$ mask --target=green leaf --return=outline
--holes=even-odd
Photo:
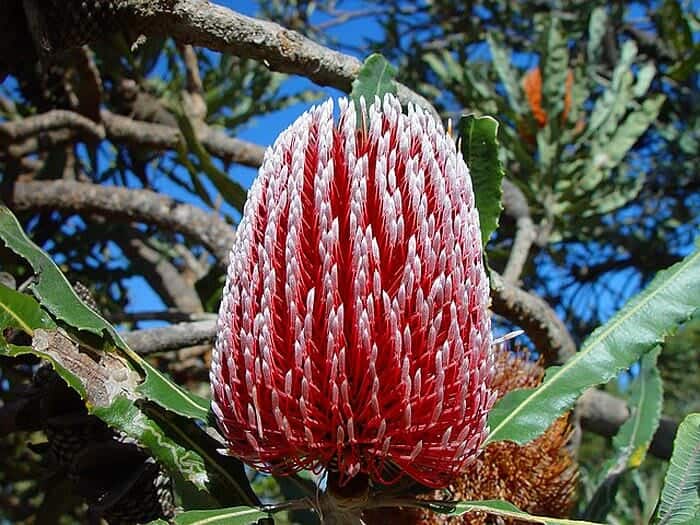
[[[498,155],[499,147],[497,136],[499,124],[497,120],[489,116],[477,117],[473,115],[467,115],[460,119],[458,127],[461,152],[470,172],[476,205],[479,214],[482,242],[484,246],[493,232],[498,226],[500,214],[502,210],[502,189],[501,185],[504,171]]]
[[[644,100],[640,108],[628,115],[626,119],[619,125],[610,138],[599,147],[597,146],[593,148],[589,171],[598,170],[609,170],[617,167],[637,141],[649,128],[655,121],[665,100],[664,95],[655,95]]]
[[[633,95],[637,98],[642,98],[647,92],[656,74],[656,68],[652,61],[643,65],[637,74],[637,80],[633,87]]]
[[[695,413],[687,416],[680,425],[674,443],[674,447],[661,496],[656,521],[657,525],[698,524],[696,520],[700,514],[700,413]]]
[[[256,495],[252,490],[242,463],[236,458],[221,454],[218,449],[220,444],[196,423],[183,417],[164,411],[152,410],[146,407],[145,412],[163,429],[170,439],[197,458],[197,464],[201,465],[206,476],[204,487],[208,493],[216,499],[218,503],[217,507],[240,504],[256,505],[260,503]]]
[[[526,113],[524,106],[522,93],[516,72],[511,66],[512,61],[504,47],[491,36],[490,32],[487,36],[487,40],[491,53],[495,70],[504,86],[512,109],[519,115]]]
[[[360,69],[357,77],[352,84],[352,89],[350,93],[350,98],[354,101],[356,109],[360,109],[360,100],[363,96],[367,107],[375,102],[375,97],[383,98],[386,93],[396,94],[396,85],[394,81],[396,70],[381,54],[376,53],[369,56],[364,62]]]
[[[700,305],[700,248],[675,265],[659,273],[647,287],[630,301],[608,322],[594,331],[583,344],[581,350],[563,365],[547,369],[543,383],[537,389],[521,389],[511,392],[502,398],[491,411],[489,418],[490,434],[486,443],[507,440],[523,444],[542,434],[564,411],[571,407],[580,394],[586,389],[609,381],[620,371],[627,368],[649,350],[662,343],[665,336],[675,330],[679,324],[690,318]]]
[[[542,106],[548,116],[549,123],[555,124],[555,131],[558,135],[558,126],[564,107],[569,58],[566,37],[557,18],[551,17],[547,38],[546,51],[543,57],[541,69],[542,81]]]
[[[600,6],[594,9],[591,14],[589,24],[587,50],[587,55],[588,63],[592,65],[599,63],[603,47],[602,42],[606,30],[607,20],[607,13],[605,7]]]
[[[42,310],[37,302],[32,297],[20,292],[18,292],[0,284],[0,329],[11,328],[19,329],[31,336],[36,328],[43,328],[48,329],[55,328],[55,324],[51,318]]]
[[[688,55],[688,56],[672,65],[667,72],[667,76],[676,81],[682,83],[687,81],[691,74],[697,70],[700,63],[700,42],[694,46],[692,50]]]
[[[234,507],[225,509],[209,510],[198,510],[185,512],[177,515],[171,523],[178,525],[247,525],[256,523],[258,519],[267,517],[269,515],[255,508],[247,507]],[[165,525],[168,523],[162,520],[157,520],[148,525]]]
[[[65,277],[48,255],[37,246],[26,236],[19,223],[10,210],[5,206],[0,206],[0,237],[8,249],[25,259],[32,267],[37,278],[36,282],[31,285],[32,292],[37,296],[43,306],[55,317],[80,330],[86,331],[102,337],[115,338],[114,343],[117,344],[116,333],[109,324],[99,315],[83,303]]]
[[[176,413],[190,417],[206,420],[208,411],[208,401],[186,391],[166,378],[150,364],[130,349],[111,324],[84,303],[75,292],[66,278],[50,257],[29,239],[12,213],[6,206],[0,206],[0,238],[8,248],[25,259],[33,269],[38,281],[30,288],[42,305],[55,317],[78,330],[94,334],[106,340],[143,370],[146,377],[138,389],[145,397]]]
[[[459,502],[450,514],[461,515],[471,512],[481,512],[512,519],[548,525],[597,525],[587,521],[580,521],[562,518],[553,518],[542,516],[531,515],[521,510],[514,505],[508,502],[499,500],[486,500],[482,501]]]
[[[615,456],[606,463],[602,470],[601,480],[584,514],[584,518],[600,521],[604,520],[615,504],[615,496],[624,474],[629,470],[638,468],[643,462],[659,423],[663,401],[663,386],[656,363],[660,350],[659,346],[643,356],[641,364],[641,372],[633,384],[630,399],[631,415],[620,428],[613,440]]]

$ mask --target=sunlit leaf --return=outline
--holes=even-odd
[[[698,523],[697,519],[700,514],[700,413],[695,413],[687,416],[679,426],[669,467],[667,471],[658,509],[656,524],[661,525],[669,525]]]
[[[498,150],[499,146],[497,138],[499,123],[491,116],[477,117],[471,114],[460,118],[458,127],[461,152],[469,169],[475,196],[476,206],[479,214],[482,242],[485,245],[493,232],[498,226],[500,214],[502,210],[502,182],[504,171],[498,156]]]
[[[629,367],[646,352],[663,342],[664,338],[690,317],[700,305],[700,249],[697,249],[682,261],[659,273],[645,289],[631,300],[611,319],[592,333],[576,354],[563,365],[548,368],[542,385],[535,389],[522,389],[511,392],[498,402],[489,415],[490,434],[487,442],[509,440],[522,444],[530,441],[541,434],[566,410],[571,407],[580,394],[589,387],[608,382],[620,371]]]

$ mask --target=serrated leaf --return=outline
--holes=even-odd
[[[542,434],[564,411],[571,407],[585,389],[608,382],[620,371],[629,367],[646,352],[663,342],[664,337],[675,330],[678,325],[690,318],[700,306],[700,250],[696,245],[696,250],[680,262],[665,270],[658,273],[649,285],[625,305],[614,317],[593,332],[577,353],[563,365],[547,369],[543,383],[537,389],[518,389],[504,396],[491,411],[489,418],[490,434],[486,443],[508,440],[523,444]]]
[[[658,347],[643,355],[640,373],[633,384],[629,403],[631,415],[620,428],[613,439],[614,457],[607,461],[602,470],[601,480],[583,515],[585,519],[603,521],[615,504],[615,496],[625,473],[630,470],[638,468],[644,459],[660,420],[663,401],[663,386],[656,363],[660,351]]]
[[[0,206],[0,237],[8,249],[25,259],[33,269],[37,280],[30,288],[40,302],[53,316],[79,331],[89,332],[106,340],[142,369],[146,377],[138,389],[144,396],[167,409],[179,414],[203,420],[207,420],[208,406],[207,401],[186,391],[171,381],[128,347],[112,325],[80,299],[64,275],[47,254],[32,242],[25,234],[16,218],[6,206]]]
[[[505,172],[499,159],[499,146],[497,137],[499,124],[497,120],[489,116],[477,117],[473,115],[467,115],[460,119],[458,127],[461,152],[470,172],[480,224],[482,244],[485,245],[493,232],[498,226],[500,214],[502,210],[502,180]]]
[[[207,492],[218,501],[218,506],[242,504],[256,505],[260,503],[257,497],[251,488],[242,463],[236,458],[221,454],[217,448],[221,445],[196,423],[183,417],[168,412],[145,409],[146,413],[163,428],[167,435],[184,449],[197,456],[198,461],[204,466],[207,477],[205,484]]]
[[[178,525],[246,525],[255,524],[258,519],[267,517],[269,515],[255,508],[247,507],[235,507],[215,510],[197,510],[184,512],[175,516],[171,523]],[[165,525],[168,523],[162,520],[158,520],[150,523],[149,525]]]
[[[689,414],[681,423],[674,441],[674,446],[661,495],[656,521],[657,525],[671,525],[697,523],[696,519],[700,513],[700,413]]]
[[[55,317],[78,329],[106,338],[114,336],[113,329],[102,317],[85,305],[77,295],[68,281],[49,256],[38,247],[26,236],[19,223],[10,210],[5,206],[0,206],[0,236],[6,247],[27,261],[32,267],[37,277],[37,281],[31,285],[31,289],[46,309]]]
[[[506,91],[511,108],[519,115],[524,114],[525,112],[522,93],[516,72],[511,66],[512,62],[506,50],[491,34],[487,34],[487,40],[493,61],[494,67]]]
[[[462,502],[458,502],[453,511],[449,514],[462,515],[471,512],[481,512],[506,518],[534,523],[538,523],[548,525],[597,525],[587,521],[580,521],[563,518],[553,518],[528,514],[509,502],[498,500],[483,500],[485,501]]]
[[[395,94],[397,89],[394,80],[396,73],[396,69],[380,54],[376,53],[369,56],[364,62],[358,73],[357,77],[352,83],[352,89],[349,96],[355,102],[355,106],[359,111],[360,105],[360,100],[363,96],[367,107],[374,103],[375,97],[383,98],[384,94],[388,93]]]

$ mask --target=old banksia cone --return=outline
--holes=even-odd
[[[482,260],[478,217],[468,171],[451,137],[422,109],[410,106],[405,115],[396,97],[387,95],[359,113],[348,100],[339,100],[339,120],[334,122],[332,100],[305,113],[268,149],[258,177],[251,189],[232,253],[218,321],[218,336],[212,362],[213,409],[231,453],[262,470],[283,474],[306,468],[329,469],[338,474],[341,484],[362,472],[377,482],[391,483],[404,473],[429,486],[442,486],[476,456],[486,433],[486,415],[496,396],[490,385],[493,372],[487,282]]]

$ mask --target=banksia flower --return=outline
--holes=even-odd
[[[453,480],[449,487],[453,500],[484,500],[499,499],[509,501],[523,510],[532,514],[556,517],[567,517],[573,508],[577,477],[576,462],[567,446],[571,436],[572,428],[568,422],[568,416],[564,415],[553,423],[545,433],[535,440],[522,446],[511,442],[497,442],[488,445],[478,459],[468,466],[465,472]],[[536,362],[529,360],[526,355],[512,353],[502,347],[495,354],[495,373],[493,385],[500,397],[513,390],[520,388],[535,388],[541,383],[545,370]],[[465,524],[480,525],[491,522],[484,513],[469,513],[459,517],[450,517],[426,511],[400,510],[393,518],[392,523],[407,525]],[[382,510],[365,513],[365,521],[370,525],[386,522]],[[504,520],[506,524],[523,523],[516,520]],[[439,494],[429,494],[428,498],[441,496]]]
[[[305,113],[267,151],[258,178],[252,186],[232,251],[217,327],[217,338],[211,366],[212,407],[228,446],[228,452],[264,471],[284,474],[307,468],[336,470],[341,485],[361,473],[380,483],[395,483],[404,473],[429,486],[442,486],[475,457],[486,434],[486,415],[496,396],[490,385],[493,371],[487,281],[483,265],[478,217],[468,171],[451,137],[424,110],[409,105],[406,115],[395,97],[388,95],[358,112],[348,100],[339,100],[339,121],[334,123],[332,100]]]

